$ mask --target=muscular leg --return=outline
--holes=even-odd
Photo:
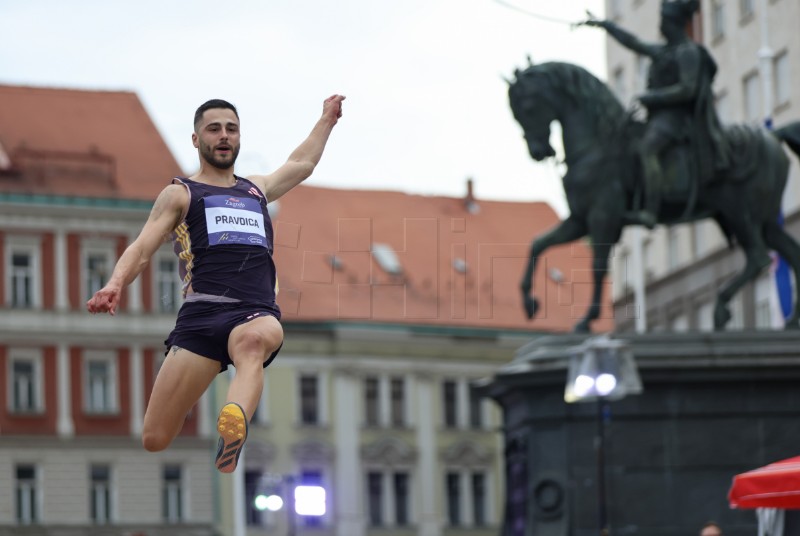
[[[159,451],[167,448],[180,431],[187,413],[203,394],[220,370],[219,362],[203,357],[183,349],[173,347],[169,352],[156,378],[144,419],[142,438],[144,448],[149,451]]]
[[[228,349],[236,369],[236,373],[229,387],[227,395],[227,402],[235,402],[241,406],[249,420],[252,416],[258,404],[263,388],[263,365],[266,359],[279,347],[283,340],[283,329],[276,318],[269,316],[264,316],[240,325],[233,329],[229,337]]]

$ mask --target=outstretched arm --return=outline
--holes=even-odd
[[[623,46],[639,54],[653,57],[657,52],[661,45],[643,42],[634,35],[609,20],[598,20],[590,16],[589,19],[581,23],[581,25],[604,28],[608,33],[612,37]]]
[[[346,98],[341,95],[333,95],[324,101],[322,115],[307,138],[292,152],[286,163],[269,175],[254,175],[247,178],[259,186],[267,198],[271,202],[276,200],[310,176],[320,160],[331,131],[342,114],[342,101]]]
[[[103,288],[96,292],[86,305],[89,312],[94,313],[100,313],[107,312],[114,315],[121,296],[122,290],[134,280],[148,264],[152,256],[162,243],[166,240],[177,225],[188,203],[188,195],[183,186],[177,185],[169,185],[160,194],[156,200],[147,221],[135,241],[128,246],[118,261],[108,282]]]

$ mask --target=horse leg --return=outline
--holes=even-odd
[[[770,222],[765,225],[764,233],[764,237],[766,244],[782,256],[790,266],[795,277],[795,281],[798,281],[798,274],[800,274],[800,245],[776,222]],[[800,303],[800,285],[794,284],[794,293],[792,313],[785,323],[785,329],[800,329],[800,310],[798,310],[798,303]]]
[[[578,240],[586,235],[586,227],[584,223],[570,216],[554,229],[535,239],[532,243],[529,258],[521,284],[521,289],[525,311],[528,319],[532,319],[539,308],[539,302],[532,294],[533,277],[539,256],[549,247]]]
[[[751,218],[746,214],[743,218],[740,214],[739,219],[735,217],[726,220],[737,238],[745,255],[746,261],[745,268],[733,278],[724,284],[717,297],[714,313],[714,329],[721,332],[732,316],[727,305],[734,295],[746,284],[756,278],[763,269],[771,264],[771,259],[759,232],[761,227],[751,224]]]
[[[590,326],[591,322],[599,318],[602,305],[602,296],[603,284],[608,271],[608,260],[612,245],[611,243],[592,243],[593,255],[593,286],[592,301],[585,316],[574,326],[574,333],[586,333],[590,332]]]

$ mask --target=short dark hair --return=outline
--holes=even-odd
[[[202,119],[204,112],[210,109],[215,109],[219,108],[232,110],[238,119],[239,119],[238,113],[236,108],[233,104],[221,99],[212,99],[207,101],[197,108],[194,118],[194,125],[195,131]]]

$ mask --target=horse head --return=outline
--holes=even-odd
[[[556,154],[550,143],[551,123],[557,119],[557,114],[552,104],[545,78],[538,73],[540,66],[531,66],[523,71],[515,70],[515,79],[509,82],[509,87],[508,91],[510,106],[515,119],[522,127],[529,153],[534,160],[541,161]]]

